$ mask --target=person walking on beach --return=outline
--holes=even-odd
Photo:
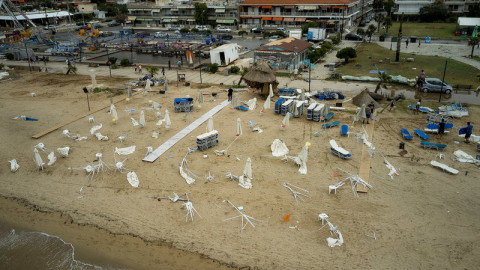
[[[418,42],[418,47],[420,47],[421,43],[421,39],[419,37]]]
[[[422,99],[419,99],[416,104],[416,110],[415,111],[417,115],[420,111],[421,101],[421,100]]]
[[[443,118],[439,124],[438,134],[441,136],[444,135],[445,131],[445,121]]]
[[[165,69],[163,66],[161,72],[162,72],[162,76],[166,77],[165,76]]]
[[[408,48],[409,40],[407,37],[406,42],[406,48]]]
[[[142,74],[142,67],[140,63],[138,69],[139,69],[139,73]]]
[[[373,101],[367,106],[370,108],[371,114],[373,114],[375,109],[375,106]]]
[[[465,143],[470,143],[469,137],[470,138],[473,132],[473,127],[470,122],[467,122],[467,125],[465,135]]]
[[[395,107],[395,99],[391,99],[393,100],[391,101],[389,111],[392,111]]]
[[[369,119],[371,118],[371,114],[372,112],[369,104],[365,109],[366,116],[367,122],[368,125],[369,123]],[[365,119],[363,119],[362,123],[366,122],[365,121]]]
[[[419,76],[417,81],[417,85],[419,89],[417,90],[421,90],[422,86],[423,87],[425,80],[425,73],[423,69],[422,70]]]
[[[168,63],[168,70],[171,70],[171,62],[169,58]]]
[[[233,94],[233,90],[234,89],[230,88],[228,90],[228,101],[231,101],[232,99]]]

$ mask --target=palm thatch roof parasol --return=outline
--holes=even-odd
[[[352,103],[357,106],[360,107],[364,104],[367,105],[373,102],[375,106],[375,108],[379,108],[380,106],[370,95],[368,90],[366,89],[352,99]]]
[[[276,79],[275,73],[271,67],[265,62],[261,62],[253,66],[251,69],[243,78],[249,87],[261,89],[261,94],[267,96],[269,93],[269,84],[271,84],[275,93],[276,89],[279,83]]]

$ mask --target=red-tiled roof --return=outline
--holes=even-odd
[[[245,0],[245,1],[239,4],[239,5],[243,6],[248,5],[246,6],[253,5],[313,5],[318,4],[316,5],[325,4],[350,4],[361,0],[352,0],[354,1],[346,0]]]
[[[312,46],[313,45],[309,42],[302,40],[290,37],[291,38],[286,38],[274,41],[266,44],[257,48],[256,50],[259,51],[264,51],[285,52],[301,52],[308,48]],[[281,48],[281,50],[277,50],[273,48],[277,47],[275,48]]]

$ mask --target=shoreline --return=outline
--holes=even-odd
[[[44,233],[59,237],[75,247],[75,260],[109,269],[177,269],[185,267],[192,269],[233,269],[232,267],[209,258],[205,255],[176,248],[170,243],[162,242],[150,242],[143,240],[140,236],[121,234],[114,234],[103,228],[90,224],[77,224],[69,215],[50,209],[45,209],[29,202],[25,199],[0,195],[0,224],[16,231],[27,231]]]

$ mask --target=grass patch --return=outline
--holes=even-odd
[[[286,72],[275,72],[276,76],[281,77],[289,77],[293,74]]]
[[[429,56],[400,53],[400,63],[392,63],[395,59],[395,50],[391,51],[374,43],[362,43],[357,48],[357,57],[350,60],[348,64],[342,66],[337,69],[338,73],[345,75],[360,76],[369,76],[374,77],[378,75],[369,73],[370,70],[376,70],[376,66],[380,71],[385,71],[390,75],[401,75],[407,78],[412,79],[419,75],[422,69],[425,70],[426,77],[438,78],[442,79],[446,58],[437,56]],[[452,59],[448,59],[447,71],[445,77],[445,81],[451,85],[461,84],[478,85],[478,80],[477,75],[480,74],[479,70],[471,66]],[[406,62],[406,58],[414,58],[414,62]]]
[[[404,22],[402,26],[402,36],[407,37],[411,36],[422,37],[429,36],[433,38],[452,39],[464,39],[459,36],[455,36],[456,27],[456,23],[426,23],[408,22]],[[389,29],[388,37],[397,36],[399,28],[400,23],[396,22],[395,21]],[[380,30],[380,34],[385,33],[385,30]],[[421,43],[424,44],[424,38]]]

